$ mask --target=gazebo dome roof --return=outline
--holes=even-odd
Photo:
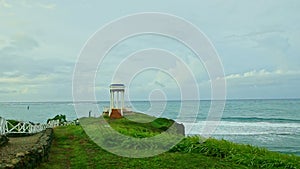
[[[114,83],[109,86],[111,87],[115,86],[118,87],[125,87],[125,85],[123,84]]]
[[[119,84],[115,83],[110,85],[110,90],[113,91],[124,91],[125,89],[125,85],[123,84]]]

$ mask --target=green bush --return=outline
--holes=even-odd
[[[61,115],[57,115],[53,118],[47,120],[47,124],[49,121],[55,120],[59,120],[60,123],[67,122],[66,117],[66,115],[59,114]]]
[[[142,138],[151,137],[161,133],[162,132],[168,130],[170,126],[174,123],[174,122],[175,121],[164,118],[158,118],[153,120],[153,121],[145,123],[141,123],[130,120],[125,118],[117,119],[113,119],[105,118],[112,128],[125,135],[126,135],[138,138]]]

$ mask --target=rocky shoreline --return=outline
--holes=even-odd
[[[0,151],[0,169],[16,169],[33,168],[37,166],[42,162],[47,160],[53,138],[53,129],[51,128],[47,128],[47,129],[41,132],[31,136],[21,137],[11,137],[7,143],[1,146]]]

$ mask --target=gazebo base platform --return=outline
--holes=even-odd
[[[121,111],[121,109],[114,109],[110,110],[112,111],[110,115],[110,118],[117,119],[122,118]]]

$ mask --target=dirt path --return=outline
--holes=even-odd
[[[9,137],[9,141],[8,144],[2,147],[0,147],[0,163],[7,162],[8,162],[13,158],[15,157],[17,153],[21,152],[25,152],[30,150],[35,144],[38,140],[41,137],[42,133],[39,133],[31,136],[21,137]]]

